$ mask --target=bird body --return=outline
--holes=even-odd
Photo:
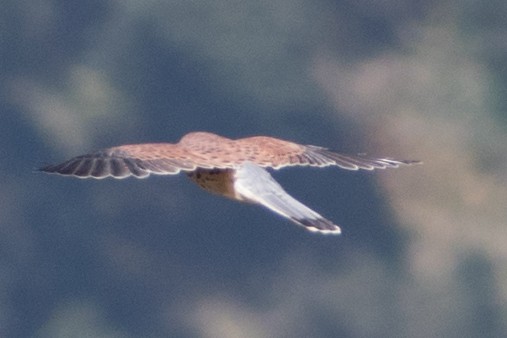
[[[194,171],[187,172],[187,176],[200,187],[209,192],[229,198],[235,200],[242,200],[241,196],[235,191],[234,184],[234,169],[203,169],[199,168]]]
[[[193,132],[185,135],[177,144],[160,143],[124,145],[110,148],[89,154],[75,157],[60,164],[43,167],[40,171],[82,178],[94,178],[101,179],[106,177],[123,178],[131,176],[145,178],[151,174],[162,175],[174,175],[183,171],[194,182],[207,191],[235,200],[260,204],[302,226],[309,230],[324,233],[341,233],[338,226],[293,198],[277,183],[265,168],[279,169],[290,166],[314,166],[318,167],[335,166],[349,170],[363,169],[367,170],[391,168],[418,163],[418,161],[407,161],[388,158],[372,158],[364,156],[352,156],[335,153],[321,147],[301,144],[265,136],[256,136],[234,140],[206,132]]]

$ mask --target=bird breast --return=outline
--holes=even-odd
[[[234,187],[234,169],[201,169],[199,168],[191,172],[188,172],[187,175],[190,179],[198,185],[205,190],[215,194],[221,195],[235,200],[240,200],[235,192]]]

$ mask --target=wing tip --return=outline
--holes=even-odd
[[[304,163],[307,165],[320,166],[328,166],[335,165],[343,169],[355,171],[360,170],[366,170],[371,171],[376,169],[397,168],[401,166],[408,166],[412,165],[423,164],[423,162],[418,160],[400,160],[389,157],[371,157],[364,153],[360,153],[353,155],[336,153],[326,148],[316,146],[306,145],[306,157],[312,161]]]
[[[133,175],[129,174],[120,176],[109,173],[101,175],[89,174],[77,174],[73,172],[69,172],[61,171],[56,169],[51,165],[32,170],[35,173],[43,173],[51,175],[55,175],[67,177],[74,177],[80,179],[94,179],[101,180],[107,178],[123,179]],[[149,175],[135,177],[139,178],[144,178]]]

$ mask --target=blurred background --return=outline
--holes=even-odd
[[[0,15],[0,178],[0,337],[505,337],[507,330],[507,1],[290,0],[230,1],[145,1],[3,0]],[[342,226],[342,236],[324,236],[308,232],[263,209],[208,195],[183,176],[120,180],[80,180],[34,173],[35,168],[120,143],[175,142],[185,133],[197,130],[209,131],[233,138],[265,134],[340,151],[425,161],[422,166],[372,172],[350,172],[332,168],[291,168],[272,174],[296,198]]]

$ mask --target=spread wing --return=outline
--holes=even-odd
[[[391,168],[396,168],[402,165],[408,165],[420,163],[419,161],[396,160],[391,158],[378,158],[359,155],[346,155],[333,152],[326,148],[309,145],[302,145],[295,143],[274,138],[262,136],[256,136],[235,141],[242,150],[243,154],[252,155],[247,159],[263,167],[270,167],[277,169],[289,166],[315,166],[319,167],[332,166],[337,166],[343,169],[352,170],[364,169],[367,170]]]
[[[321,167],[334,165],[344,169],[353,170],[364,169],[368,170],[390,168],[418,163],[418,161],[406,161],[387,158],[375,158],[363,156],[354,156],[338,154],[321,147],[300,144],[269,137],[259,136],[233,140],[210,133],[202,132],[193,132],[184,136],[178,144],[162,143],[127,145],[105,149],[97,152],[76,157],[60,164],[47,166],[40,169],[45,172],[84,178],[103,178],[107,177],[122,178],[133,176],[139,178],[146,177],[150,174],[165,175],[177,174],[181,171],[192,171],[198,168],[210,169],[215,168],[237,168],[247,161],[254,163],[261,167],[269,167],[278,169],[289,166],[316,166]]]
[[[95,178],[100,179],[108,177],[121,178],[132,176],[139,178],[147,177],[149,174],[166,175],[173,175],[177,174],[181,171],[191,171],[195,170],[197,166],[202,166],[203,161],[197,156],[186,151],[177,145],[165,143],[153,144],[126,145],[107,149],[93,153],[75,157],[60,164],[46,166],[40,169],[41,171],[51,173],[82,178]]]
[[[309,208],[289,195],[273,178],[266,170],[250,162],[245,162],[235,170],[235,180],[234,187],[236,191],[244,200],[262,205],[275,212],[306,228],[311,231],[324,233],[337,234],[341,232],[340,228],[329,220]]]

